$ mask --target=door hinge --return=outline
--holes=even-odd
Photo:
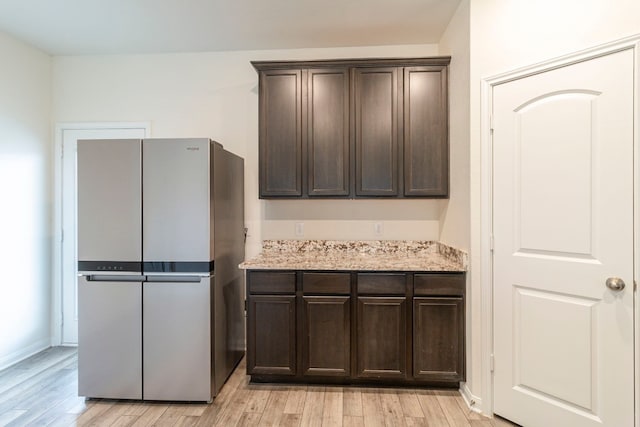
[[[244,301],[244,310],[246,314],[248,307],[248,303],[246,299]]]
[[[490,372],[494,372],[495,367],[495,363],[494,356],[492,353],[490,356]]]
[[[490,251],[493,252],[494,252],[494,237],[492,234],[490,237]]]
[[[494,130],[494,120],[493,115],[490,115],[489,121],[489,125],[490,131],[492,134]]]
[[[634,289],[633,287],[634,292],[637,291],[637,282],[634,278],[633,285],[634,283]]]

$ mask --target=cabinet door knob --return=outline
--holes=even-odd
[[[611,277],[606,280],[606,286],[610,289],[617,292],[621,291],[626,287],[625,283],[622,278],[616,277]]]

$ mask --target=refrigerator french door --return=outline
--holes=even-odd
[[[143,160],[143,214],[143,273],[147,278],[143,285],[143,399],[156,400],[210,400],[213,395],[212,388],[211,294],[213,263],[212,219],[211,162],[213,154],[210,150],[211,142],[207,139],[153,139],[142,142]]]
[[[141,271],[142,251],[141,146],[133,140],[112,140],[78,144],[77,158],[78,188],[78,268],[80,275],[78,282],[78,341],[78,357],[79,395],[91,397],[142,399],[142,276]]]

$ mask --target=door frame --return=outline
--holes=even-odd
[[[52,259],[51,272],[52,281],[51,330],[51,346],[57,346],[62,344],[63,311],[62,274],[62,190],[62,161],[64,132],[75,130],[104,130],[127,129],[144,129],[146,137],[151,136],[151,122],[60,122],[55,124],[54,139],[54,177],[53,200],[53,214]]]
[[[634,151],[634,168],[633,172],[634,190],[634,348],[635,427],[640,427],[640,301],[635,284],[640,276],[640,124],[640,34],[587,49],[521,68],[481,79],[480,142],[480,184],[481,188],[480,201],[480,271],[481,303],[481,387],[483,413],[493,417],[494,390],[492,366],[493,342],[493,256],[492,252],[493,236],[493,202],[492,185],[493,167],[492,132],[493,90],[494,86],[587,60],[625,50],[631,49],[634,53],[634,133],[633,137]]]

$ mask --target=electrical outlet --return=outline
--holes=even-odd
[[[384,231],[383,224],[382,222],[375,222],[374,225],[374,235],[377,236],[382,236]]]
[[[295,223],[295,235],[298,236],[303,236],[304,234],[304,223],[300,222],[296,222],[298,223]]]

